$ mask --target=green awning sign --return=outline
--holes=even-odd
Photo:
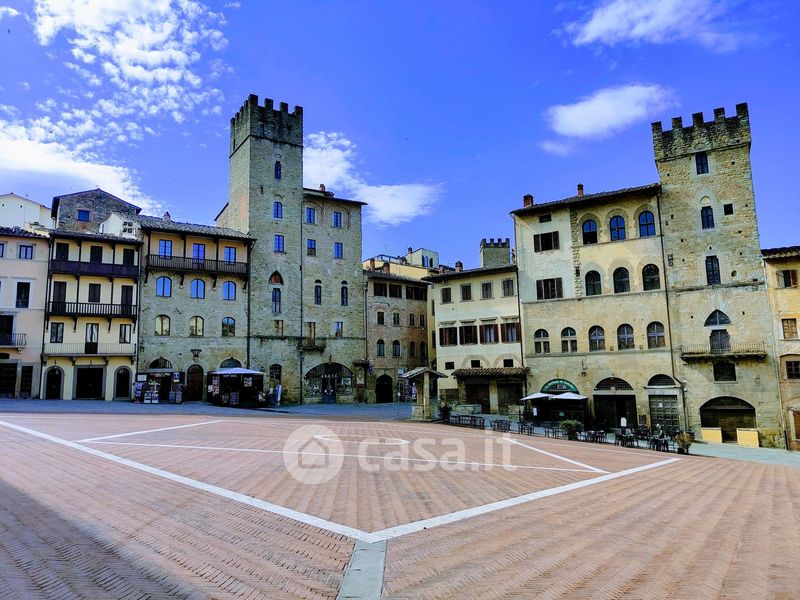
[[[545,393],[556,392],[565,392],[570,391],[578,394],[578,388],[574,384],[567,380],[561,379],[553,379],[544,384],[541,389],[541,392]]]

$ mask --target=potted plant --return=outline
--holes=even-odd
[[[577,434],[581,429],[582,425],[579,421],[575,420],[565,420],[560,423],[562,429],[566,435],[568,440],[577,440],[578,438]]]
[[[680,432],[673,436],[673,441],[676,443],[678,452],[680,454],[689,454],[689,448],[694,441],[693,433],[689,432]]]
[[[440,417],[444,422],[448,422],[452,411],[452,406],[444,402],[440,402],[438,406],[438,412]]]

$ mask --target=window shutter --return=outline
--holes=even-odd
[[[541,242],[540,235],[535,233],[534,238],[534,251],[537,252],[541,251]]]
[[[485,329],[487,326],[480,325],[479,330],[479,340],[481,344],[485,343]]]
[[[797,271],[795,270],[791,270],[790,273],[790,283],[791,287],[797,287]]]
[[[506,340],[506,326],[505,322],[500,324],[500,329],[501,341],[505,342]]]
[[[439,341],[440,345],[444,345],[445,344],[444,335],[444,329],[440,329],[439,332]]]
[[[543,299],[544,293],[543,288],[544,288],[543,284],[543,280],[537,280],[536,284],[537,292],[537,300],[539,300]]]
[[[555,249],[559,249],[559,235],[558,231],[556,231],[552,233],[553,239],[552,237],[553,243],[553,248]]]
[[[561,278],[557,278],[556,281],[556,298],[563,298],[562,280]]]

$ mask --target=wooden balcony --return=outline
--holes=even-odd
[[[147,255],[146,268],[150,270],[165,270],[179,272],[202,272],[216,274],[221,274],[234,275],[247,278],[248,273],[248,263],[242,262],[231,262],[223,260],[207,259],[199,259],[179,257],[170,257],[153,254]]]
[[[67,343],[60,343],[46,342],[44,346],[44,355],[53,356],[135,356],[137,352],[136,343],[131,343],[126,344],[120,343],[95,343],[89,342]]]
[[[7,334],[0,334],[0,347],[24,348],[27,344],[27,333],[9,333]]]
[[[49,302],[46,311],[48,316],[89,317],[122,318],[137,319],[137,305],[81,302]]]
[[[697,361],[712,360],[722,358],[739,359],[746,358],[759,360],[763,360],[767,357],[766,342],[742,342],[732,343],[719,345],[705,344],[683,345],[680,348],[680,353],[681,359],[687,362],[692,361]]]
[[[88,275],[110,277],[121,277],[134,279],[138,279],[139,273],[139,267],[135,265],[128,265],[105,263],[96,263],[79,261],[63,260],[51,260],[49,266],[51,272],[56,273],[62,273],[78,275]]]

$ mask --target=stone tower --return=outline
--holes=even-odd
[[[663,131],[661,122],[652,123],[654,153],[661,186],[660,214],[670,326],[675,373],[682,382],[689,415],[699,415],[707,421],[755,408],[755,425],[767,439],[780,429],[780,417],[768,306],[761,257],[750,162],[751,134],[747,104],[738,104],[735,116],[727,117],[723,108],[714,109],[714,120],[706,122],[702,113],[694,113],[691,126],[685,128],[680,117],[672,118],[672,130]]]

